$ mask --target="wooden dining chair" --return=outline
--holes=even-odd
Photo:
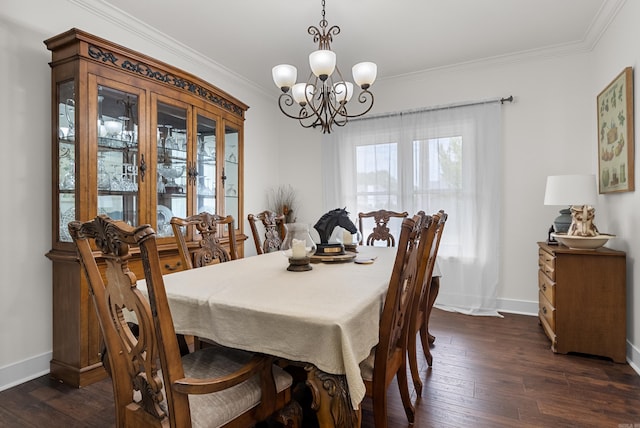
[[[115,221],[105,215],[86,222],[73,221],[68,226],[86,276],[108,353],[109,369],[113,385],[117,427],[180,427],[203,426],[247,427],[267,419],[276,412],[290,406],[278,415],[280,423],[299,424],[300,408],[291,399],[291,376],[275,365],[272,357],[217,346],[204,349],[181,357],[164,285],[154,230],[148,225],[133,227],[122,221]],[[144,296],[137,287],[137,278],[128,266],[131,247],[139,247],[148,297]],[[128,311],[133,314],[138,330],[135,335],[125,320]],[[99,265],[106,265],[104,278],[100,270]],[[97,252],[91,248],[94,242]]]
[[[172,217],[170,221],[177,244],[179,253],[185,269],[190,269],[205,266],[212,263],[226,262],[237,259],[237,244],[235,234],[235,220],[231,215],[223,216],[206,212],[203,212],[186,218]],[[200,237],[197,248],[191,253],[186,243],[185,233],[190,233],[182,228],[195,227]],[[228,232],[229,240],[229,251],[221,243],[218,234],[219,225],[225,226]]]
[[[417,336],[420,335],[422,347],[428,365],[432,367],[433,359],[430,350],[428,335],[428,320],[433,303],[429,304],[433,282],[432,277],[441,237],[447,218],[447,214],[441,210],[429,218],[423,211],[418,212],[413,218],[416,222],[429,223],[428,227],[424,230],[421,239],[425,239],[428,245],[428,255],[421,261],[422,265],[418,269],[414,299],[412,304],[411,315],[411,328],[409,333],[407,349],[410,371],[417,395],[421,397],[422,387],[422,382],[419,375],[417,359]]]
[[[235,235],[235,222],[232,216],[220,216],[206,211],[186,218],[172,217],[170,222],[177,245],[181,260],[185,270],[202,267],[214,263],[220,263],[237,259],[237,245]],[[190,352],[188,341],[193,341],[193,349],[197,350],[203,348],[203,341],[196,336],[188,337],[178,334],[178,338],[181,354]],[[185,234],[189,233],[188,227],[195,227],[200,237],[197,248],[191,253],[186,242]],[[229,238],[229,251],[222,245],[218,236],[219,225],[226,225]]]
[[[427,252],[427,240],[418,239],[421,235],[421,228],[425,226],[421,221],[420,225],[411,218],[405,218],[402,223],[398,243],[398,247],[390,280],[384,303],[379,326],[379,340],[368,358],[359,364],[366,389],[366,396],[372,398],[375,428],[387,428],[387,390],[394,377],[397,379],[402,402],[409,422],[414,423],[415,409],[410,398],[407,375],[407,342],[410,329],[410,313],[415,292],[416,279],[421,260]]]
[[[359,227],[362,238],[361,237],[360,245],[374,246],[376,242],[385,242],[388,247],[394,247],[396,241],[388,226],[390,219],[393,218],[403,219],[408,217],[408,212],[397,212],[382,209],[365,213],[362,212],[358,213]],[[374,226],[372,232],[365,236],[364,224],[364,220],[369,218],[373,219]]]
[[[277,215],[274,211],[266,210],[258,214],[249,214],[248,219],[252,233],[256,250],[258,255],[275,251],[279,251],[285,236],[285,218],[284,214]],[[264,242],[258,228],[258,221],[262,224],[262,228],[264,232]]]
[[[432,275],[429,292],[429,298],[427,303],[427,307],[425,315],[425,323],[421,330],[424,330],[423,334],[426,335],[427,339],[430,344],[434,343],[435,337],[429,332],[429,322],[431,313],[440,289],[440,277]],[[432,274],[435,267],[435,261],[437,258],[440,242],[444,228],[444,223],[443,223],[439,231],[436,236],[437,241],[436,252],[434,260],[434,265],[432,268]],[[438,212],[445,218],[439,221],[447,223],[446,222],[448,218],[448,214],[445,213],[443,209]]]

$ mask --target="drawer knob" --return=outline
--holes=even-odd
[[[547,312],[546,306],[543,306],[542,310],[545,315]]]
[[[170,264],[166,263],[165,263],[164,267],[165,269],[170,271],[174,271],[179,269],[181,265],[181,261],[177,262],[175,266],[171,266]]]
[[[543,284],[542,287],[543,291],[546,291],[546,284]]]

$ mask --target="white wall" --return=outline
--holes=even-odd
[[[640,265],[635,261],[640,255],[640,218],[637,211],[640,207],[640,116],[640,83],[638,67],[640,63],[640,28],[637,21],[640,16],[640,1],[627,1],[594,50],[590,63],[592,70],[592,76],[588,90],[590,96],[593,100],[625,67],[632,66],[634,70],[634,88],[635,110],[634,114],[635,140],[635,192],[600,195],[596,216],[606,218],[609,232],[617,235],[617,238],[611,241],[611,247],[627,252],[627,320],[628,356],[631,355],[635,366],[640,366]],[[595,107],[589,119],[591,148],[594,155],[597,151],[597,121]]]
[[[177,47],[126,17],[110,16],[96,1],[4,0],[0,9],[0,81],[4,82],[0,108],[1,148],[3,152],[0,179],[10,203],[2,205],[0,224],[5,225],[0,253],[0,312],[6,322],[0,323],[0,390],[48,371],[51,347],[51,262],[43,256],[51,248],[49,111],[50,107],[50,55],[42,41],[74,26],[157,58],[199,76],[249,104],[245,130],[245,214],[265,209],[267,189],[278,184],[290,184],[300,193],[298,220],[312,225],[322,213],[321,138],[319,131],[302,129],[296,122],[282,117],[276,106],[276,93],[272,97],[212,63],[204,63],[184,47]],[[597,171],[595,96],[626,65],[638,65],[638,32],[632,18],[640,15],[638,2],[628,2],[594,52],[561,57],[523,59],[513,62],[474,65],[379,82],[374,87],[377,113],[514,95],[516,102],[504,105],[503,121],[505,185],[502,225],[502,266],[498,297],[502,309],[517,312],[535,313],[537,306],[537,241],[543,240],[557,210],[542,204],[546,175]],[[610,245],[628,252],[628,335],[633,362],[640,366],[640,321],[633,313],[640,313],[640,294],[637,290],[638,267],[633,262],[640,250],[640,243],[631,239],[639,234],[638,215],[624,214],[639,206],[638,192],[600,196],[596,220],[599,230],[619,235]],[[248,240],[246,255],[256,253]]]

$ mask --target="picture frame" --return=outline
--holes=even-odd
[[[599,194],[634,191],[634,128],[633,97],[633,67],[626,67],[597,97],[598,137],[598,180]]]

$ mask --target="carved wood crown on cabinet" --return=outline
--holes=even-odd
[[[51,54],[52,232],[52,249],[46,255],[53,263],[53,353],[51,363],[51,375],[74,386],[84,386],[106,376],[101,360],[101,339],[93,305],[67,226],[70,220],[87,221],[102,213],[135,225],[150,224],[157,233],[163,274],[184,269],[170,223],[172,216],[187,217],[203,211],[234,218],[238,257],[243,257],[243,242],[248,238],[243,232],[243,134],[245,114],[248,106],[227,93],[191,74],[117,44],[74,28],[44,41]],[[131,270],[140,278],[142,269],[137,248],[132,250]],[[197,247],[195,229],[188,228],[184,232],[190,250]],[[228,232],[220,228],[220,242],[228,247]],[[104,273],[104,262],[100,261],[101,269]]]

